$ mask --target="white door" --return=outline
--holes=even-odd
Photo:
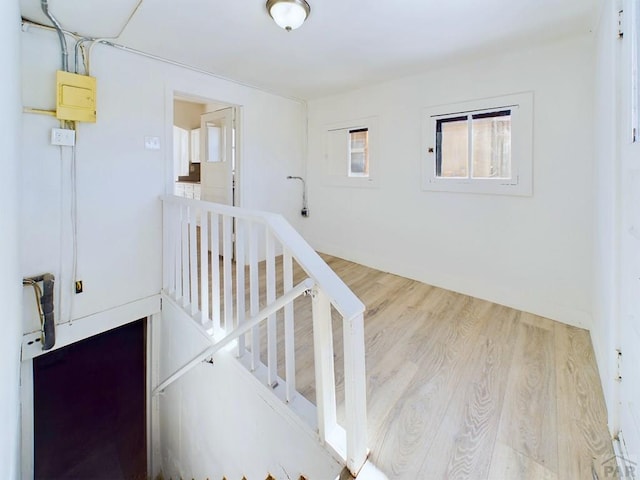
[[[622,163],[623,173],[621,181],[622,194],[621,199],[622,208],[620,248],[620,260],[621,274],[620,283],[621,305],[619,331],[621,357],[620,362],[620,427],[629,454],[638,456],[640,452],[640,376],[638,369],[640,365],[640,202],[640,170],[636,165],[640,155],[640,146],[635,144],[622,147]]]
[[[620,156],[619,195],[620,214],[619,236],[620,300],[619,323],[618,327],[620,358],[619,425],[626,449],[631,461],[638,462],[640,454],[640,264],[640,141],[637,137],[640,120],[640,102],[638,70],[640,59],[638,39],[640,34],[640,8],[637,1],[624,1],[624,14],[625,30],[620,67],[620,75],[622,86],[620,90],[622,119],[619,152]]]
[[[201,116],[200,143],[201,178],[201,200],[230,205],[234,205],[234,169],[233,148],[234,108],[230,107],[218,111],[206,113]]]

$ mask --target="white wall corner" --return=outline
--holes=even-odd
[[[2,172],[2,184],[0,188],[0,203],[2,210],[0,218],[0,296],[2,307],[2,335],[0,335],[0,366],[2,382],[0,391],[0,477],[12,480],[16,480],[21,477],[19,456],[20,446],[20,352],[22,287],[18,253],[20,244],[18,222],[20,173],[21,157],[19,146],[21,136],[20,101],[21,96],[20,81],[20,23],[19,2],[15,0],[0,3],[0,56],[3,60],[3,87],[0,92],[0,109],[3,113],[3,127],[0,131],[0,144],[3,150],[0,156],[0,172]]]

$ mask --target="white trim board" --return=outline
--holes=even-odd
[[[52,349],[45,351],[41,350],[40,331],[24,334],[22,344],[22,358],[23,362],[82,340],[146,317],[160,312],[161,306],[161,296],[158,294],[78,319],[71,322],[56,325],[56,340],[55,345]]]

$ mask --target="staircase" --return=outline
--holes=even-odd
[[[154,394],[160,406],[160,431],[181,431],[181,440],[164,449],[160,469],[188,478],[185,456],[190,452],[182,443],[189,443],[193,428],[204,429],[202,422],[240,415],[236,422],[244,423],[244,429],[255,428],[252,451],[244,451],[242,455],[257,458],[256,444],[267,461],[280,460],[279,446],[265,438],[275,414],[283,429],[290,429],[289,437],[294,439],[290,451],[312,440],[319,451],[324,451],[338,476],[344,466],[354,478],[366,463],[366,398],[363,317],[364,305],[292,227],[279,215],[166,195],[163,199],[163,331],[167,332],[161,352],[161,371]],[[311,309],[313,325],[305,326],[312,338],[313,360],[312,365],[296,365],[297,355],[296,333],[302,327],[295,322],[298,309]],[[331,312],[342,324],[341,355],[344,359],[344,401],[337,402]],[[296,375],[313,375],[314,395],[303,395],[296,387]],[[206,390],[209,398],[218,397],[220,405],[212,415],[196,400]],[[200,441],[189,447],[204,458],[215,453],[199,443],[213,441],[202,432],[195,435]],[[283,472],[266,478],[306,478],[302,473],[289,476],[293,465],[280,464],[261,471],[281,468]],[[287,461],[292,464],[305,459],[313,463],[314,457],[308,448]],[[224,387],[232,383],[243,394],[235,396]],[[197,377],[198,381],[189,391],[184,388]],[[261,403],[239,406],[251,398]],[[229,443],[222,437],[217,437],[216,444]],[[265,403],[269,408],[256,417]],[[163,426],[163,404],[167,405]],[[226,476],[225,465],[217,465]],[[185,432],[184,424],[194,426]],[[239,449],[246,447],[241,439]],[[177,415],[180,421],[172,426]]]

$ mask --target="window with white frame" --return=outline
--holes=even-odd
[[[375,150],[373,144],[378,120],[374,117],[369,118],[327,125],[325,132],[325,158],[327,183],[336,186],[371,187],[377,185],[375,174],[376,173]]]
[[[426,190],[523,195],[532,195],[532,120],[533,97],[532,92],[429,108],[425,113],[425,155],[422,187]]]
[[[348,176],[353,177],[369,177],[369,161],[368,128],[362,128],[349,130],[348,143],[349,148],[348,159]]]

